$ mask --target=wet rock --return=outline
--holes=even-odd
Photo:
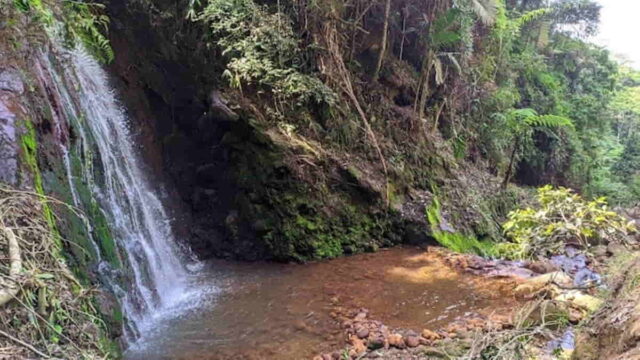
[[[382,348],[385,346],[385,337],[380,334],[370,334],[370,335],[367,342],[367,346],[369,349],[374,350]]]
[[[418,336],[407,336],[405,342],[408,347],[412,348],[416,347],[420,345],[420,340]]]
[[[17,116],[10,110],[8,101],[0,97],[0,181],[11,184],[15,184],[17,180],[18,162],[17,164],[18,151],[15,122]]]
[[[364,343],[363,340],[356,336],[351,335],[350,342],[352,346],[352,350],[356,351],[356,355],[360,355],[366,351],[367,347]]]
[[[360,339],[364,339],[368,337],[370,332],[366,327],[363,327],[356,330],[356,334]]]
[[[527,298],[534,295],[551,285],[556,285],[568,287],[572,286],[573,280],[569,276],[562,272],[555,272],[537,276],[528,280],[517,286],[514,292],[517,298]]]
[[[239,117],[236,113],[227,106],[227,100],[223,96],[219,90],[213,90],[210,94],[209,100],[210,102],[210,111],[213,118],[220,121],[236,121]]]
[[[400,349],[404,349],[406,346],[404,339],[402,335],[397,333],[395,333],[388,336],[387,340],[390,346],[392,346]]]
[[[434,340],[438,340],[442,338],[441,335],[431,330],[425,329],[424,329],[421,334],[423,338],[433,341]]]
[[[588,295],[576,290],[572,290],[559,295],[554,300],[568,302],[578,307],[586,310],[592,312],[598,309],[602,304],[603,300],[590,295]]]
[[[367,313],[365,311],[361,311],[355,316],[354,320],[357,321],[362,321],[366,319],[367,317]]]
[[[555,264],[548,260],[540,260],[542,261],[537,261],[526,264],[525,267],[530,270],[539,274],[544,274],[557,271],[561,269]]]
[[[22,94],[24,91],[24,84],[22,80],[21,76],[18,70],[10,69],[0,69],[0,90],[10,91],[17,94]]]
[[[196,170],[196,174],[199,180],[205,183],[209,182],[214,181],[220,176],[220,171],[219,167],[215,164],[204,164],[206,165],[199,166]]]

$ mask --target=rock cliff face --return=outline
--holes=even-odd
[[[7,64],[5,68],[0,69],[0,181],[10,184],[18,184],[18,152],[19,148],[17,139],[19,135],[16,120],[23,110],[19,104],[19,97],[24,94],[25,89],[20,75],[18,71]]]
[[[111,68],[128,109],[134,116],[143,154],[170,195],[180,235],[189,239],[194,252],[204,257],[216,256],[246,259],[308,260],[364,251],[404,242],[433,243],[424,214],[431,201],[433,189],[440,188],[448,208],[445,213],[456,230],[491,237],[500,236],[496,223],[514,201],[510,193],[488,202],[473,203],[484,193],[494,193],[498,185],[492,177],[454,158],[450,150],[438,136],[419,145],[402,144],[402,135],[384,140],[387,146],[394,149],[397,159],[416,158],[413,162],[381,163],[374,149],[343,146],[328,136],[334,130],[321,109],[306,108],[290,114],[281,122],[273,121],[268,111],[268,101],[256,88],[232,89],[223,75],[226,61],[222,53],[205,45],[206,25],[185,20],[183,13],[187,3],[154,2],[152,6],[143,1],[126,5],[113,2],[107,8],[112,21],[111,42],[117,56]],[[411,76],[402,67],[394,66],[374,89],[360,89],[377,98],[367,105],[387,123],[411,118]],[[352,132],[347,136],[368,137],[360,128],[348,129],[339,124],[340,131]],[[291,128],[285,125],[301,119],[309,123]],[[370,50],[363,49],[360,57],[365,61]]]
[[[271,101],[257,88],[235,89],[223,75],[227,63],[222,53],[206,44],[207,25],[183,18],[187,3],[137,1],[132,3],[110,2],[105,9],[111,20],[110,41],[116,56],[109,68],[112,79],[129,114],[146,170],[154,174],[156,188],[161,190],[172,213],[178,237],[188,242],[197,255],[246,259],[309,260],[365,251],[404,242],[433,243],[424,213],[437,190],[443,204],[443,214],[449,230],[490,237],[500,237],[496,222],[517,199],[513,193],[501,192],[495,197],[482,196],[497,193],[498,180],[453,155],[451,148],[437,133],[419,143],[406,142],[407,124],[416,121],[411,106],[416,76],[400,63],[392,62],[378,83],[358,85],[358,90],[366,101],[374,126],[386,128],[378,133],[386,161],[380,158],[362,127],[347,113],[331,115],[321,106],[296,109],[278,121],[270,111]],[[71,196],[58,142],[72,147],[78,135],[71,124],[58,122],[62,105],[50,77],[36,61],[39,49],[49,47],[44,39],[15,51],[11,42],[3,42],[5,56],[0,71],[2,131],[0,158],[3,180],[12,183],[29,183],[22,170],[37,167],[43,180],[30,180],[44,192],[65,199]],[[24,119],[31,120],[38,150],[34,161],[24,159],[21,136],[29,130]],[[358,60],[367,65],[375,54],[365,43],[355,49]],[[349,76],[364,79],[369,71],[365,68]],[[70,232],[81,234],[76,225],[68,224]]]

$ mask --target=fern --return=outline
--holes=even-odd
[[[549,114],[550,115],[539,115],[534,109],[528,108],[523,108],[519,109],[513,109],[508,111],[506,116],[507,120],[507,125],[516,132],[521,132],[527,128],[542,127],[556,128],[561,127],[574,127],[571,119],[562,116]]]
[[[471,5],[476,15],[480,20],[480,21],[486,25],[490,25],[495,22],[498,11],[498,4],[497,0],[471,0]]]
[[[316,77],[302,73],[299,67],[302,55],[289,18],[281,13],[269,13],[266,7],[260,6],[252,0],[210,0],[195,19],[208,24],[216,44],[228,60],[224,75],[229,81],[231,86],[239,88],[244,85],[256,85],[270,89],[274,96],[282,101],[297,100],[297,106],[310,101],[333,104],[337,96]]]
[[[529,118],[525,121],[531,126],[538,127],[547,127],[551,128],[564,127],[569,127],[573,128],[573,124],[571,119],[562,116],[554,115],[540,115],[542,116],[537,116]]]

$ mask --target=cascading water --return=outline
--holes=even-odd
[[[53,108],[60,108],[59,114],[53,116],[60,142],[73,202],[80,208],[80,202],[69,157],[69,141],[64,140],[65,128],[71,125],[76,136],[75,146],[79,147],[84,161],[80,180],[90,189],[110,223],[110,230],[119,248],[125,270],[119,274],[105,261],[101,261],[100,247],[91,238],[98,263],[99,273],[118,298],[128,322],[125,333],[128,341],[132,342],[163,312],[194,296],[189,293],[189,273],[185,267],[182,252],[173,236],[169,218],[161,202],[152,189],[142,170],[130,135],[128,118],[109,84],[107,74],[93,58],[81,49],[67,50],[60,46],[54,46],[55,62],[50,55],[43,52],[38,69],[54,96],[49,96]],[[124,283],[116,279],[124,274],[127,279]],[[101,169],[95,172],[94,167]]]

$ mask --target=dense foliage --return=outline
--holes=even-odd
[[[640,181],[637,174],[639,148],[635,129],[638,122],[638,75],[614,61],[608,51],[591,43],[588,38],[597,32],[600,7],[594,0],[519,1],[487,0],[440,0],[423,4],[413,2],[376,4],[358,0],[341,6],[330,2],[319,2],[312,6],[296,2],[259,5],[251,0],[211,0],[205,3],[193,2],[189,16],[209,24],[214,45],[219,47],[227,60],[227,77],[234,87],[258,85],[272,92],[276,109],[290,98],[303,105],[310,100],[336,105],[345,94],[345,104],[362,119],[368,140],[373,143],[385,168],[384,158],[394,157],[394,149],[378,145],[378,139],[390,133],[389,124],[369,124],[371,117],[385,111],[384,104],[366,103],[367,92],[375,82],[386,82],[399,67],[409,66],[412,79],[402,86],[409,87],[404,102],[411,104],[414,115],[410,121],[408,137],[419,144],[425,134],[438,130],[451,145],[456,156],[483,163],[506,184],[511,181],[537,186],[549,183],[571,187],[589,196],[608,196],[613,203],[629,203],[638,199]],[[347,125],[342,121],[334,121],[338,128]],[[338,132],[336,128],[326,128],[327,133]],[[343,112],[332,112],[333,116],[345,116]]]
[[[588,248],[595,245],[607,244],[611,242],[625,243],[628,239],[629,234],[636,231],[633,223],[609,209],[604,198],[598,198],[588,202],[568,188],[555,188],[548,185],[538,189],[537,202],[536,206],[511,212],[508,220],[503,227],[506,234],[512,243],[499,244],[502,250],[508,257],[525,258],[537,255],[550,255],[561,252],[565,245],[569,244],[579,248]]]
[[[114,60],[114,54],[106,35],[108,31],[109,19],[104,13],[105,5],[94,2],[82,2],[70,0],[63,1],[59,4],[38,0],[14,0],[13,4],[16,10],[27,15],[49,31],[64,39],[66,45],[72,48],[78,46],[83,47],[100,61],[106,64]]]
[[[228,58],[227,69],[224,74],[230,82],[231,86],[239,88],[252,85],[265,86],[273,92],[277,100],[276,106],[293,98],[302,106],[309,101],[333,103],[336,95],[317,78],[300,72],[301,55],[289,17],[279,12],[271,15],[266,9],[250,0],[211,0],[196,19],[209,24],[215,44],[221,47],[223,55]]]

